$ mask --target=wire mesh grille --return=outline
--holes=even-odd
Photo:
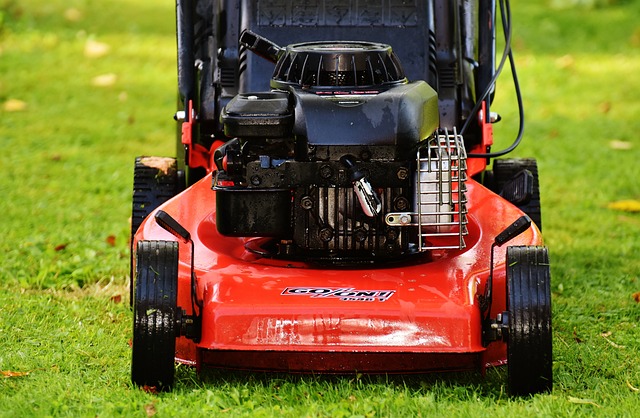
[[[445,129],[433,138],[423,147],[418,150],[417,157],[416,202],[417,224],[419,231],[419,250],[424,251],[430,249],[461,249],[465,247],[464,237],[468,234],[467,224],[466,191],[466,155],[462,136],[457,134],[455,129],[451,132]]]

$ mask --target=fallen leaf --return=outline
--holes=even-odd
[[[583,341],[577,336],[577,332],[576,328],[574,328],[573,333],[573,335],[574,341],[578,343],[582,343]]]
[[[567,400],[571,403],[580,404],[587,404],[592,405],[599,408],[602,407],[593,401],[594,400],[588,399],[582,399],[569,396]]]
[[[563,56],[558,58],[555,62],[557,67],[564,69],[568,68],[574,65],[575,61],[575,59],[570,55],[565,55]]]
[[[111,48],[110,45],[90,39],[88,39],[85,44],[84,51],[84,55],[88,58],[99,58],[104,56],[109,53]]]
[[[0,371],[0,373],[3,377],[8,378],[17,377],[21,377],[29,375],[29,372],[25,372],[5,371]]]
[[[116,243],[116,237],[113,235],[109,235],[105,240],[108,245],[112,247],[114,247]]]
[[[111,86],[115,84],[117,80],[117,75],[113,73],[107,73],[109,74],[105,74],[97,76],[92,79],[91,83],[93,86],[102,87],[106,87]]]
[[[608,337],[607,333],[601,334],[601,336],[613,347],[619,349],[623,349],[627,347],[618,344],[607,338]],[[612,333],[608,333],[610,336],[611,334]]]
[[[166,175],[167,175],[175,169],[175,159],[171,158],[157,157],[143,157],[140,159],[140,163],[148,167],[155,168],[161,171]]]
[[[610,209],[623,211],[628,212],[640,212],[640,200],[628,199],[630,200],[623,200],[609,203],[607,206]]]
[[[640,303],[640,292],[634,292],[632,296],[634,300],[636,303]]]
[[[122,302],[122,296],[120,295],[115,295],[110,298],[111,303],[112,302],[118,304]]]
[[[132,340],[133,339],[129,339],[127,342],[128,345],[131,349],[133,345]]]
[[[68,21],[73,22],[77,22],[81,20],[83,16],[81,11],[77,9],[72,7],[65,10],[64,14],[64,18]]]
[[[54,250],[57,252],[63,251],[68,245],[68,243],[63,243],[65,244],[60,244],[54,247]]]
[[[158,393],[158,390],[156,386],[151,386],[145,385],[141,387],[142,390],[147,393],[156,394]]]
[[[144,406],[145,412],[147,417],[151,417],[155,415],[157,412],[155,405],[152,403],[151,403]]]
[[[629,150],[633,148],[633,144],[631,142],[627,141],[615,140],[613,140],[609,142],[609,146],[611,149],[620,150]]]
[[[5,101],[3,105],[3,110],[7,112],[17,112],[26,110],[27,106],[27,103],[21,100],[15,99],[10,99],[6,101]]]
[[[599,109],[601,113],[606,114],[611,110],[611,102],[607,101],[604,101],[606,102],[602,102],[599,106]]]

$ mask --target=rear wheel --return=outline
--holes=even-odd
[[[174,362],[179,315],[177,304],[178,260],[178,243],[173,241],[139,241],[137,246],[133,333],[132,350],[132,381],[135,385],[154,387],[160,390],[169,390],[173,385],[175,370]]]
[[[132,205],[131,232],[131,241],[130,299],[130,303],[133,304],[133,237],[146,217],[159,206],[177,194],[184,190],[184,178],[177,169],[177,162],[175,158],[155,157],[139,157],[135,160]]]
[[[548,253],[546,247],[528,246],[513,246],[507,248],[507,297],[508,325],[507,350],[508,372],[508,389],[510,394],[519,396],[552,391],[552,347],[551,312],[550,271]]]
[[[132,221],[131,232],[133,236],[146,217],[160,205],[179,193],[184,189],[184,181],[177,169],[177,162],[175,158],[155,157],[138,157],[135,162],[134,173],[132,216]]]

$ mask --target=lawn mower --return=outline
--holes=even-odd
[[[131,296],[133,311],[132,382],[166,391],[174,384],[175,363],[245,370],[336,373],[411,373],[477,370],[507,364],[507,390],[514,395],[528,395],[552,390],[552,351],[549,258],[542,239],[538,172],[535,159],[499,159],[516,147],[522,138],[523,112],[511,48],[511,13],[508,0],[382,0],[296,2],[287,0],[180,0],[176,1],[178,65],[177,155],[173,158],[139,157],[135,163],[132,225]],[[501,117],[491,110],[496,80],[506,62],[511,65],[520,116],[520,131],[510,148],[493,152],[493,126]],[[496,51],[497,22],[504,33],[504,50]]]

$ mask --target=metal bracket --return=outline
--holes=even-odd
[[[192,340],[197,343],[200,341],[201,335],[201,315],[187,315],[186,310],[179,308],[176,317],[176,337],[184,336],[185,337]]]
[[[394,212],[392,213],[388,213],[385,217],[385,223],[389,226],[413,226],[418,225],[418,214],[411,212]]]
[[[508,336],[509,318],[509,313],[506,311],[497,314],[495,319],[491,318],[483,323],[482,337],[484,346],[486,346],[490,343],[499,340],[506,341]]]

